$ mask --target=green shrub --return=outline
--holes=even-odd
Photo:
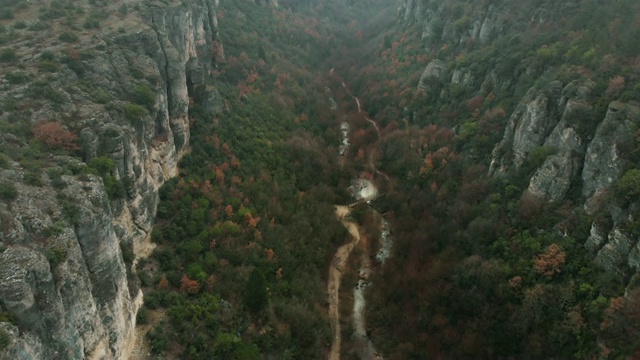
[[[5,78],[9,83],[14,84],[21,84],[25,83],[29,81],[29,77],[26,73],[22,72],[12,72],[5,75]]]
[[[66,102],[66,98],[61,92],[54,89],[48,84],[44,82],[40,81],[34,83],[29,86],[26,92],[26,95],[31,98],[38,100],[43,98],[48,100],[56,104],[62,104]]]
[[[153,290],[149,290],[151,291],[145,293],[144,298],[144,307],[154,310],[159,308],[161,305],[163,301],[163,293],[158,291]]]
[[[110,18],[111,12],[106,10],[107,9],[98,9],[100,10],[93,11],[90,16],[91,19],[102,20]]]
[[[99,87],[92,91],[91,93],[91,97],[94,102],[102,104],[105,104],[111,101],[111,97],[103,88]]]
[[[46,9],[48,8],[41,8],[39,18],[42,21],[57,19],[64,17],[66,13],[65,12],[64,10],[55,8],[51,7],[53,8]]]
[[[51,186],[55,189],[61,190],[67,187],[67,182],[63,180],[61,179],[63,178],[56,178],[51,180]]]
[[[161,354],[167,351],[171,342],[167,333],[162,326],[158,324],[152,330],[147,333],[147,338],[149,342],[150,347],[153,354]]]
[[[50,264],[50,266],[52,269],[56,267],[67,259],[67,250],[58,245],[57,245],[45,251],[45,255]]]
[[[65,64],[79,76],[83,75],[85,71],[84,63],[79,59],[74,58],[67,56],[60,60]]]
[[[56,189],[63,189],[67,187],[67,183],[62,179],[60,171],[59,171],[55,169],[51,169],[48,171],[48,175],[51,181],[51,185]]]
[[[52,51],[48,50],[46,50],[41,53],[40,58],[42,60],[54,61],[55,59],[55,55]]]
[[[123,259],[123,260],[127,265],[131,265],[135,259],[135,255],[133,251],[133,244],[128,242],[122,242],[124,243],[120,243],[120,247]]]
[[[146,307],[141,307],[138,312],[136,318],[136,323],[142,325],[147,324],[148,322],[148,311]]]
[[[72,33],[68,32],[61,33],[58,37],[59,40],[64,42],[71,43],[79,41],[79,40],[78,36]]]
[[[11,339],[9,333],[3,329],[0,329],[0,352],[4,350],[5,348],[9,346]]]
[[[144,74],[141,70],[136,67],[130,66],[129,71],[132,77],[139,80],[144,78]]]
[[[62,212],[68,220],[70,220],[72,223],[76,221],[80,213],[80,209],[72,200],[61,194],[58,194],[57,198],[60,203],[62,208]]]
[[[131,94],[131,98],[133,102],[140,105],[144,105],[147,109],[151,110],[155,104],[155,96],[152,90],[146,86],[142,85],[138,85],[134,87],[134,88]]]
[[[148,113],[147,110],[143,107],[139,105],[131,104],[127,104],[125,107],[125,116],[129,121],[133,122],[137,122]]]
[[[60,66],[59,64],[49,60],[45,60],[40,62],[39,62],[37,66],[40,71],[47,72],[52,72],[52,73],[60,71]]]
[[[40,187],[44,185],[42,181],[41,176],[39,172],[29,172],[24,175],[24,179],[25,183],[30,184],[28,185],[36,186]]]
[[[44,21],[38,21],[29,26],[28,30],[33,31],[41,31],[46,30],[50,28],[48,24]]]
[[[17,62],[18,58],[17,54],[14,48],[6,48],[1,51],[0,52],[0,62],[9,63]]]
[[[0,322],[5,322],[13,324],[16,324],[15,320],[8,312],[0,310]]]
[[[616,192],[618,196],[626,200],[636,199],[640,193],[640,169],[633,169],[626,172],[620,179],[617,184]]]
[[[0,199],[4,200],[9,201],[15,200],[17,198],[18,194],[17,188],[13,184],[9,183],[0,183]]]
[[[128,8],[126,4],[122,4],[118,9],[118,13],[122,15],[126,15],[128,12]]]
[[[91,168],[96,170],[101,176],[105,176],[109,175],[111,171],[115,168],[115,162],[111,159],[107,157],[101,156],[103,157],[98,157],[91,159],[87,165]]]
[[[86,29],[96,29],[100,27],[100,24],[98,20],[91,18],[89,18],[84,22],[83,27]]]
[[[49,226],[44,229],[44,234],[49,237],[52,237],[57,236],[63,233],[64,231],[64,226],[59,223],[52,224],[54,225]]]
[[[152,283],[151,279],[149,275],[146,271],[142,270],[141,270],[137,272],[137,275],[140,281],[142,287],[147,287],[152,285]],[[138,267],[143,267],[139,265],[138,265]]]
[[[15,23],[13,27],[16,29],[26,29],[27,27],[26,23],[23,21],[19,21]]]
[[[105,188],[107,194],[110,199],[118,199],[122,198],[126,195],[126,191],[124,185],[118,179],[113,176],[108,175],[103,177]]]
[[[3,8],[5,9],[0,9],[0,20],[4,20],[13,19],[14,17],[13,11],[11,9]]]
[[[95,58],[96,57],[95,53],[91,50],[84,49],[79,51],[80,59],[83,60],[90,60]]]
[[[556,153],[557,153],[557,149],[553,147],[545,146],[538,146],[530,152],[527,159],[528,165],[531,169],[536,169],[543,164],[547,157]]]

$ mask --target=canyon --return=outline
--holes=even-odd
[[[376,358],[468,357],[551,356],[631,356],[638,346],[620,342],[620,334],[636,334],[636,326],[622,320],[634,316],[640,275],[638,139],[640,116],[638,46],[632,31],[637,28],[638,6],[627,0],[606,6],[596,1],[491,2],[406,0],[387,2],[252,0],[238,1],[185,0],[78,4],[63,1],[17,7],[0,20],[0,101],[0,359],[128,359],[144,340],[158,356],[277,357]],[[150,335],[136,339],[136,322],[148,309],[164,314],[145,328]],[[344,294],[353,298],[353,309],[340,311]],[[354,289],[340,290],[343,279],[357,284]],[[376,232],[374,245],[362,234]],[[238,294],[256,294],[257,303]]]

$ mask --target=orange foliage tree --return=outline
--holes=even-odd
[[[534,260],[534,266],[537,272],[549,278],[553,277],[557,273],[561,273],[561,267],[565,262],[566,255],[557,244],[553,243],[548,247],[546,252],[537,256]]]
[[[189,279],[186,275],[183,275],[181,279],[181,283],[180,290],[181,292],[185,292],[189,294],[196,294],[198,293],[200,289],[200,285],[198,281]]]
[[[79,148],[76,142],[77,136],[63,127],[61,123],[57,122],[39,122],[34,126],[33,131],[34,136],[47,147],[57,149],[55,148],[60,148],[71,151],[78,150]]]

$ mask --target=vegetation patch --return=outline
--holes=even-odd
[[[11,201],[15,200],[18,196],[18,191],[14,184],[3,182],[5,183],[0,183],[0,199],[7,201]]]

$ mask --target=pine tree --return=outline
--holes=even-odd
[[[246,288],[245,293],[245,303],[249,310],[255,313],[259,312],[266,306],[268,302],[267,287],[266,280],[263,274],[258,269],[254,269],[250,275]]]

